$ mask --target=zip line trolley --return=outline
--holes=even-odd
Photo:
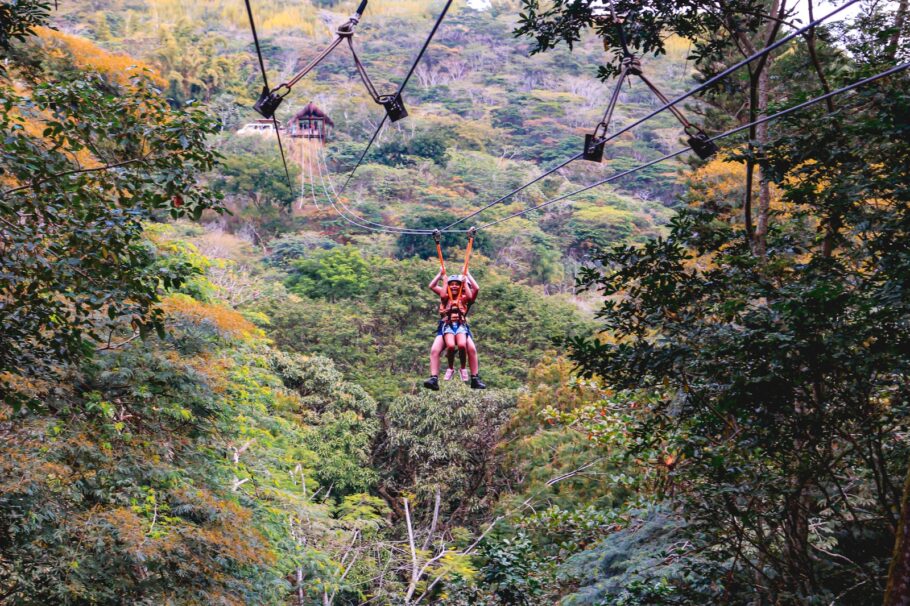
[[[630,51],[623,25],[627,17],[626,13],[617,13],[612,0],[608,4],[602,0],[593,0],[589,5],[595,22],[603,24],[612,24],[616,29],[623,55],[620,73],[603,118],[592,133],[586,134],[582,159],[594,162],[602,162],[604,152],[605,140],[624,81],[636,75],[670,111],[683,127],[684,132],[688,135],[687,143],[701,159],[707,159],[717,153],[718,148],[704,131],[691,123],[643,73],[640,59]],[[609,44],[604,40],[605,51]]]
[[[293,87],[303,78],[314,69],[344,41],[348,44],[358,73],[368,93],[374,102],[384,107],[388,118],[392,122],[400,121],[408,115],[399,91],[389,95],[380,95],[371,80],[353,45],[353,39],[356,27],[359,23],[367,6],[368,0],[362,0],[355,13],[344,23],[337,28],[334,40],[302,69],[289,80],[272,89],[265,85],[258,99],[254,105],[254,109],[266,118],[273,118],[276,111],[285,98],[291,93]]]

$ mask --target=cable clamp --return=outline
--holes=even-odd
[[[352,16],[348,21],[341,25],[336,29],[336,35],[343,38],[349,38],[353,36],[355,27],[359,22],[358,18]]]
[[[718,152],[719,148],[703,130],[694,125],[690,124],[684,128],[684,132],[689,136],[687,143],[694,152],[703,160],[707,160]]]
[[[434,229],[433,234],[432,232],[433,237],[438,245],[441,241],[441,233],[439,229],[437,228],[438,229]]]
[[[388,117],[391,122],[396,122],[408,116],[407,110],[404,104],[400,93],[397,92],[390,95],[379,96],[378,101],[385,109]]]
[[[636,75],[641,75],[643,70],[642,69],[640,58],[632,54],[628,54],[622,58],[622,66],[629,74]]]

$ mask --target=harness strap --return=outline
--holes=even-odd
[[[475,234],[476,234],[476,228],[472,227],[469,231],[469,235],[462,275],[462,281],[460,284],[456,300],[460,303],[462,297],[467,274],[469,266],[470,258],[472,252]]]
[[[443,255],[441,248],[441,233],[438,229],[434,231],[433,235],[436,242],[437,253],[440,265],[442,272],[442,276],[445,277],[446,273],[445,265]]]
[[[458,310],[462,322],[466,322],[467,307],[462,304],[465,283],[476,233],[476,228],[472,227],[469,231],[469,236],[462,273],[462,280],[456,293],[447,279],[445,264],[443,254],[441,248],[441,233],[438,229],[433,231],[433,237],[436,242],[437,254],[442,272],[442,276],[448,296],[448,302],[442,312],[449,321],[454,310]]]

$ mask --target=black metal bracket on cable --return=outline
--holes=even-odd
[[[363,162],[385,123],[386,119],[393,119],[393,112],[399,111],[404,113],[401,117],[408,115],[401,101],[401,96],[404,90],[435,35],[454,0],[447,1],[417,55],[413,61],[408,72],[394,95],[385,98],[389,105],[384,104],[387,112],[374,131],[368,143],[342,185],[340,189],[340,193],[344,192],[359,167]]]
[[[353,45],[353,39],[356,27],[359,23],[367,6],[368,0],[362,0],[355,13],[345,22],[336,29],[334,40],[305,66],[289,80],[271,90],[266,84],[253,108],[266,118],[272,118],[284,99],[289,95],[296,84],[314,69],[334,51],[343,41],[347,41],[358,73],[368,93],[375,103],[382,105],[386,109],[387,117],[393,122],[400,120],[408,115],[399,92],[387,95],[380,95],[371,80]]]
[[[639,57],[633,54],[629,48],[624,26],[627,14],[617,13],[612,0],[607,4],[600,2],[591,4],[592,15],[595,22],[614,26],[623,54],[620,72],[603,118],[592,133],[586,134],[582,159],[602,163],[607,135],[623,84],[632,76],[637,76],[670,111],[683,127],[684,132],[689,136],[687,142],[693,151],[702,159],[707,159],[717,153],[718,148],[703,130],[689,122],[679,109],[672,104],[659,88],[644,75]],[[606,38],[604,42],[604,50],[609,50]]]
[[[261,48],[256,29],[252,9],[250,4],[250,0],[244,0],[257,56],[263,82],[263,93],[269,90],[268,79]],[[287,181],[289,188],[293,189],[293,187],[285,154],[280,134],[279,124],[274,116],[274,111],[271,116],[264,116],[267,118],[271,118],[279,149]]]

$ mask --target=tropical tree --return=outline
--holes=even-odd
[[[7,73],[0,80],[4,103],[0,105],[0,128],[4,133],[0,158],[3,186],[0,198],[0,320],[4,327],[0,352],[0,392],[5,402],[17,405],[16,384],[45,377],[59,365],[75,360],[98,346],[111,347],[117,342],[113,322],[125,317],[140,334],[163,329],[162,314],[156,310],[160,289],[176,286],[188,277],[189,267],[156,267],[154,251],[143,242],[142,220],[166,216],[199,218],[205,209],[218,207],[217,197],[199,183],[199,175],[213,167],[217,157],[205,140],[215,127],[204,111],[195,105],[175,110],[156,90],[150,74],[137,70],[123,75],[86,70],[78,80],[47,80],[33,65],[20,64],[30,53],[27,41],[8,57]],[[35,4],[17,3],[9,16],[23,32],[35,24]]]
[[[717,220],[714,213],[695,209],[674,220],[670,237],[639,247],[617,248],[598,256],[598,267],[583,271],[582,283],[609,296],[599,314],[615,341],[583,339],[574,342],[574,356],[587,374],[599,376],[614,387],[671,390],[652,406],[626,409],[636,421],[642,449],[658,443],[674,463],[672,478],[701,543],[728,562],[724,593],[744,586],[773,600],[796,603],[810,595],[859,597],[882,593],[890,552],[886,547],[875,556],[855,551],[863,541],[889,547],[895,539],[907,453],[898,436],[908,417],[905,379],[907,302],[904,292],[908,264],[906,174],[910,161],[900,138],[907,127],[898,117],[907,111],[906,82],[898,78],[879,89],[863,91],[849,101],[850,111],[795,118],[778,133],[766,166],[777,178],[784,209],[762,260],[743,231]],[[855,77],[883,65],[858,66]],[[592,416],[594,426],[607,428]]]

